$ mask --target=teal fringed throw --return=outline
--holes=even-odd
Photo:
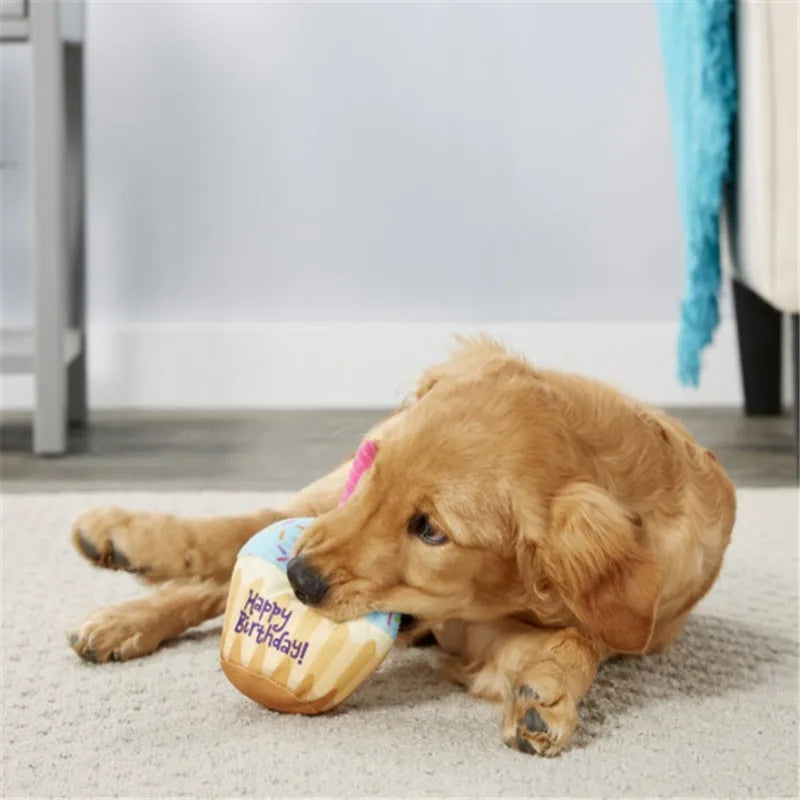
[[[699,384],[701,351],[710,342],[719,320],[718,297],[720,282],[719,221],[725,181],[728,177],[731,160],[732,127],[736,105],[736,80],[733,44],[733,0],[656,0],[675,145],[678,186],[683,226],[685,261],[685,288],[681,308],[678,348],[678,376],[682,384],[695,386]]]

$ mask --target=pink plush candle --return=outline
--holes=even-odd
[[[355,455],[353,461],[346,485],[339,503],[340,506],[346,502],[353,493],[362,475],[373,463],[377,454],[378,446],[374,440],[365,440],[361,445]]]

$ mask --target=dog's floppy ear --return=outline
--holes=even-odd
[[[660,568],[639,541],[641,521],[637,514],[625,510],[615,499],[598,487],[588,483],[573,483],[557,495],[553,503],[549,530],[538,543],[544,573],[568,606],[590,633],[615,650],[624,653],[640,653],[645,651],[652,636],[662,581]]]

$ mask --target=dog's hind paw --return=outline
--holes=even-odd
[[[94,509],[81,515],[75,522],[72,529],[72,538],[77,551],[95,565],[107,568],[145,574],[150,571],[149,565],[140,563],[139,553],[148,542],[141,541],[152,536],[143,523],[143,517],[154,515],[138,515],[119,508],[111,507]]]

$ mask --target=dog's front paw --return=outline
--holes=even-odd
[[[559,678],[535,666],[520,675],[517,682],[505,699],[502,733],[504,742],[509,746],[524,753],[554,756],[562,750],[574,733],[578,721],[577,705],[567,692]]]
[[[102,608],[93,612],[81,623],[70,628],[67,632],[67,638],[70,645],[80,657],[87,661],[98,663],[104,663],[108,661],[121,661],[145,655],[156,649],[160,643],[160,639],[154,635],[152,629],[148,632],[146,621],[140,614],[133,610],[133,603]]]

